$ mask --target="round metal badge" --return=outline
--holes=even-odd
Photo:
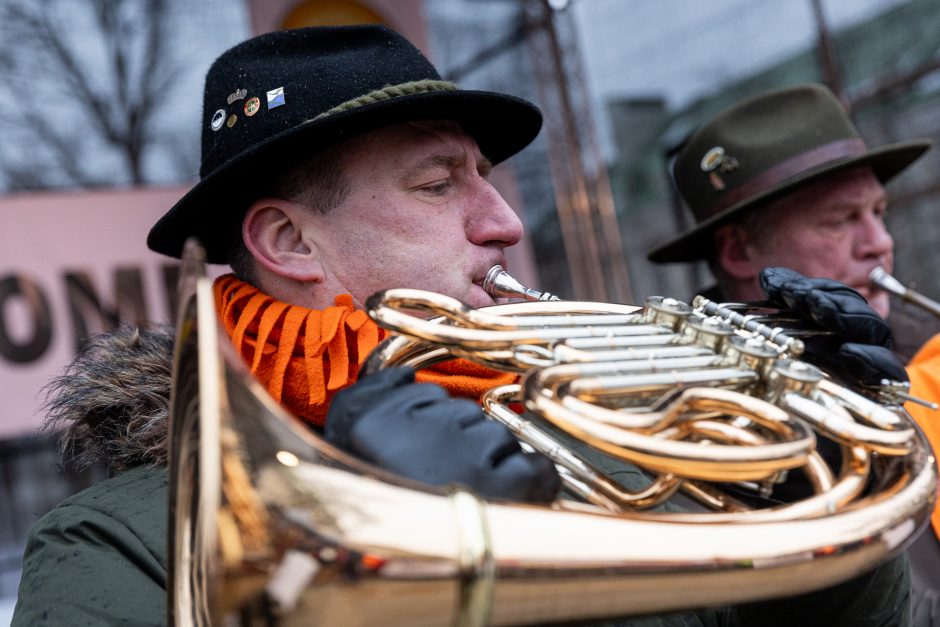
[[[244,112],[246,116],[251,117],[260,110],[260,99],[257,97],[253,97],[245,102],[244,108]]]
[[[210,126],[213,131],[218,131],[222,126],[224,122],[226,117],[226,113],[224,109],[218,109],[213,115],[211,119]]]
[[[710,149],[703,157],[700,164],[701,169],[706,172],[709,172],[718,168],[725,156],[725,151],[723,147],[718,146]]]

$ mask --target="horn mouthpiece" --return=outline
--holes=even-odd
[[[527,301],[537,301],[560,300],[560,298],[548,292],[542,292],[526,287],[506,272],[501,265],[494,265],[487,273],[482,285],[483,289],[494,298],[502,297],[507,298],[520,298]]]
[[[873,285],[899,297],[903,300],[923,308],[936,316],[940,317],[940,303],[910,288],[903,285],[880,266],[873,268],[869,275],[869,280]]]

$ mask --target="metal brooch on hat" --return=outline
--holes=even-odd
[[[213,115],[210,122],[210,126],[213,131],[218,131],[222,127],[225,122],[226,117],[226,113],[225,109],[218,109]]]
[[[243,89],[238,89],[227,97],[227,104],[231,105],[231,104],[237,100],[241,100],[245,98],[247,94],[247,89],[241,88]]]
[[[700,163],[701,170],[709,174],[709,181],[716,190],[721,191],[725,189],[725,184],[718,172],[725,173],[731,172],[738,168],[739,164],[737,159],[726,154],[723,147],[717,146],[707,151]]]

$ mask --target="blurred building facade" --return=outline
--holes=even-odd
[[[639,294],[666,293],[685,299],[711,279],[705,264],[652,265],[644,258],[649,249],[692,224],[692,216],[679,206],[669,178],[670,156],[685,137],[705,119],[746,96],[776,87],[810,81],[828,83],[851,109],[853,119],[868,144],[874,146],[921,137],[940,142],[940,35],[940,14],[930,0],[912,0],[908,2],[885,2],[883,11],[874,6],[860,20],[838,27],[808,20],[807,44],[787,51],[757,69],[746,68],[723,81],[719,75],[694,98],[672,103],[665,92],[613,97],[605,102],[617,151],[610,164],[621,226],[633,235],[627,246],[634,283]],[[936,147],[889,185],[888,227],[895,239],[895,275],[928,294],[940,295],[940,276],[935,272],[939,237],[937,215],[938,194],[936,173],[940,167],[940,150]],[[728,46],[736,48],[736,56],[748,57],[747,36],[766,38],[767,32],[739,32],[744,41],[731,38],[731,30],[724,24]],[[830,50],[825,57],[820,49],[823,28]],[[793,24],[775,22],[774,29],[792,30]],[[822,9],[847,3],[822,2]],[[807,12],[814,3],[806,1]]]

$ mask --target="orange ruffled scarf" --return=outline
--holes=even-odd
[[[297,415],[318,427],[324,424],[330,401],[336,392],[355,382],[362,364],[368,355],[386,335],[386,331],[374,323],[365,312],[354,308],[350,294],[336,296],[335,306],[322,310],[313,310],[280,302],[230,274],[215,279],[214,288],[217,309],[223,325],[239,353],[276,401]],[[513,383],[515,374],[496,371],[461,359],[456,359],[418,372],[418,381],[437,383],[448,389],[451,395],[479,400],[483,393],[494,386]]]

